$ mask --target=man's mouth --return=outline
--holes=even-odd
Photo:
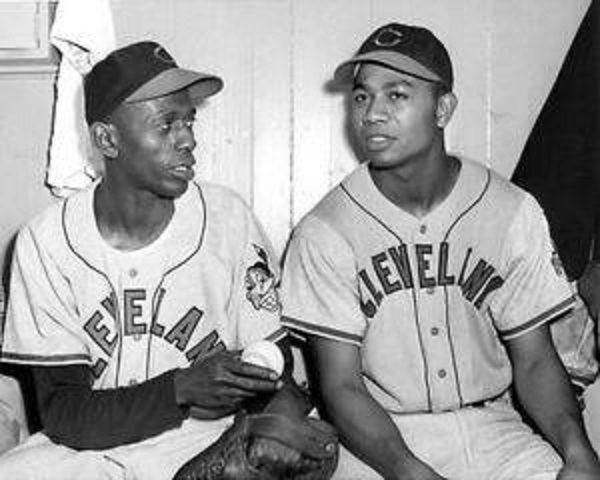
[[[393,142],[394,138],[389,136],[383,135],[370,135],[366,137],[366,146],[368,150],[377,151],[385,149],[389,147]]]
[[[194,170],[192,166],[182,165],[180,165],[172,169],[173,174],[177,177],[184,180],[189,181],[193,179],[195,174]]]

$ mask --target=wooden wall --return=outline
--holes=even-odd
[[[278,250],[282,248],[292,225],[331,187],[356,165],[344,133],[344,95],[327,90],[334,66],[351,55],[365,36],[378,24],[396,20],[423,24],[433,29],[446,44],[454,60],[459,107],[448,131],[450,149],[490,164],[507,176],[511,173],[529,131],[546,96],[589,0],[544,0],[544,11],[539,10],[539,0],[347,0],[126,0],[113,0],[117,37],[122,44],[142,38],[154,38],[164,43],[183,64],[215,71],[225,77],[226,89],[207,106],[198,128],[200,176],[232,185],[249,200],[268,229]]]

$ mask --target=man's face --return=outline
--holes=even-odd
[[[119,106],[111,116],[111,122],[116,129],[118,141],[118,156],[111,161],[115,175],[121,185],[134,190],[143,191],[162,197],[171,198],[178,197],[186,191],[189,181],[193,179],[195,159],[192,152],[196,145],[192,128],[195,120],[196,110],[187,91],[180,91],[163,97]]]
[[[436,116],[438,101],[432,84],[408,75],[374,64],[362,64],[355,79],[350,108],[351,122],[359,142],[374,168],[392,168],[404,164],[412,159],[419,159],[429,151],[438,140],[441,132],[436,122]]]

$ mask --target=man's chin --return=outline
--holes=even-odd
[[[402,164],[402,159],[400,159],[388,156],[378,155],[370,155],[366,158],[368,158],[370,167],[377,170],[383,170],[392,169],[397,167]]]
[[[165,188],[160,196],[165,199],[170,199],[174,200],[180,197],[186,192],[189,187],[190,181],[180,181],[175,185],[171,185],[167,188]]]

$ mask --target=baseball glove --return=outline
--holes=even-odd
[[[336,432],[328,423],[315,418],[291,419],[279,414],[239,414],[232,425],[217,441],[183,465],[174,476],[173,480],[326,480],[331,477],[337,465],[339,450]]]

